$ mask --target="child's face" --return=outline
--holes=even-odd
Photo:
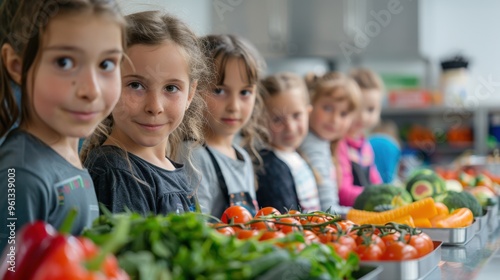
[[[362,98],[360,108],[357,112],[355,118],[351,127],[348,134],[354,137],[359,137],[363,135],[365,131],[369,130],[376,126],[380,120],[381,108],[381,99],[382,95],[379,90],[362,90]]]
[[[122,80],[123,86],[122,95],[113,112],[114,123],[112,135],[130,149],[135,146],[146,147],[154,147],[160,144],[166,145],[170,134],[179,126],[195,92],[189,82],[189,69],[183,50],[175,44],[170,42],[166,42],[159,45],[152,46],[144,45],[133,45],[127,50],[127,54],[133,64],[125,62],[122,71]]]
[[[222,85],[217,85],[206,97],[207,108],[206,117],[212,133],[209,137],[213,136],[232,137],[247,123],[251,116],[255,102],[256,96],[256,85],[249,82],[247,78],[244,62],[240,59],[232,58],[227,61],[225,72],[225,78]]]
[[[43,36],[43,43],[40,47],[39,58],[39,66],[35,71],[33,66],[28,72],[27,80],[31,106],[35,111],[28,121],[29,126],[34,126],[48,136],[57,135],[64,137],[84,137],[90,135],[96,127],[110,112],[119,98],[121,85],[119,64],[122,58],[122,36],[120,28],[115,22],[99,16],[79,15],[53,17],[49,22],[46,31]],[[35,76],[34,85],[30,82]]]
[[[341,101],[337,101],[333,98],[328,96],[322,96],[317,99],[313,105],[313,109],[310,115],[309,125],[311,130],[318,136],[324,140],[329,141],[335,141],[345,136],[352,123],[354,115],[350,108],[347,100]]]
[[[274,148],[284,151],[295,151],[301,144],[308,131],[308,114],[311,110],[311,106],[307,104],[304,96],[306,93],[302,92],[298,87],[267,98],[265,103],[269,116],[268,126],[272,137],[271,143]]]

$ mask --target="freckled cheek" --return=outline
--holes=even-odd
[[[123,97],[119,99],[112,112],[114,118],[117,119],[121,119],[125,118],[129,116],[134,112],[138,110],[139,104],[140,103],[134,103],[132,99],[121,96]]]

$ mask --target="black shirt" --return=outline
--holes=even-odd
[[[88,169],[95,186],[98,201],[102,203],[113,213],[122,212],[128,210],[139,213],[145,216],[151,214],[181,213],[194,210],[192,194],[193,190],[188,185],[183,164],[172,162],[176,169],[171,171],[160,168],[133,154],[126,152],[115,146],[102,146],[91,151],[84,164]]]
[[[260,207],[265,207],[270,206],[278,209],[281,213],[285,213],[289,210],[298,210],[299,205],[298,198],[296,193],[294,180],[288,165],[276,156],[274,152],[266,149],[259,152],[262,158],[264,166],[257,173],[258,183],[257,200]]]

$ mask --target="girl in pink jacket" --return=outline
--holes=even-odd
[[[351,72],[350,77],[354,79],[360,87],[362,96],[360,107],[348,132],[346,137],[337,143],[336,158],[339,171],[339,205],[352,206],[355,200],[365,187],[383,183],[380,175],[374,163],[374,155],[372,147],[365,137],[367,132],[375,126],[380,120],[381,106],[383,94],[383,85],[379,76],[371,70],[363,69],[357,69]]]

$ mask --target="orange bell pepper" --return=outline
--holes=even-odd
[[[473,214],[471,210],[467,208],[459,208],[455,210],[450,214],[443,219],[436,222],[436,226],[440,228],[454,228],[465,227],[473,223]]]

